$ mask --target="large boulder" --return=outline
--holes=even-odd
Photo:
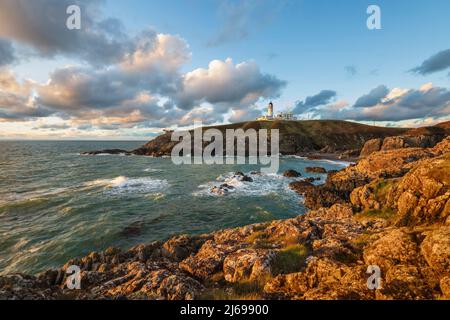
[[[396,265],[390,268],[383,279],[381,290],[376,290],[376,298],[379,300],[427,300],[433,298],[433,293],[422,276],[419,270],[416,266],[408,265]]]
[[[227,255],[240,249],[243,245],[236,245],[218,244],[210,240],[205,242],[196,255],[191,256],[181,262],[180,267],[191,275],[202,279],[206,279],[219,272],[223,269],[223,263]]]
[[[326,300],[335,299],[368,299],[373,298],[373,294],[367,287],[367,277],[364,266],[350,266],[325,258],[314,258],[309,260],[307,268],[303,272],[277,276],[266,283],[264,291],[271,296],[284,298],[313,300],[318,299]]]
[[[425,232],[426,237],[421,244],[420,251],[424,257],[428,265],[440,275],[445,275],[450,276],[450,226],[442,226],[431,231]]]
[[[199,249],[203,243],[207,240],[206,237],[191,237],[186,235],[177,236],[172,238],[163,244],[162,249],[162,255],[175,261],[179,262],[183,260],[192,254],[195,254]]]
[[[12,275],[0,276],[0,300],[57,300],[62,295],[62,291],[57,286],[48,286],[48,284],[42,282],[35,277],[21,274],[10,274]]]
[[[427,135],[411,135],[397,136],[387,137],[383,139],[379,138],[370,140],[365,143],[360,155],[361,158],[364,158],[378,151],[386,151],[399,149],[406,148],[432,148],[445,137],[441,134],[429,134]]]
[[[373,153],[381,150],[382,142],[383,144],[383,139],[379,138],[375,139],[372,139],[367,141],[364,145],[361,151],[360,156],[362,158],[366,157],[372,154]]]
[[[446,156],[431,159],[425,159],[416,163],[416,165],[389,191],[386,201],[388,205],[397,209],[398,213],[397,225],[411,225],[440,223],[444,223],[450,215],[450,158]]]
[[[377,240],[367,246],[364,250],[363,256],[364,260],[367,265],[377,265],[385,273],[392,267],[398,264],[413,265],[417,265],[419,261],[419,249],[412,236],[408,234],[406,229],[402,228],[403,229],[394,229],[386,232]]]
[[[226,281],[231,282],[253,281],[268,278],[271,274],[271,262],[275,255],[274,251],[261,249],[257,250],[253,249],[241,249],[227,256],[224,261],[223,266],[224,277]]]

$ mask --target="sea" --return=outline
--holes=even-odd
[[[344,162],[323,160],[312,160],[291,156],[281,157],[279,174],[259,175],[254,173],[260,169],[258,165],[174,165],[170,158],[157,158],[142,156],[108,155],[87,156],[81,154],[87,151],[109,149],[133,150],[145,143],[137,141],[0,141],[0,275],[19,272],[33,274],[52,268],[59,267],[72,258],[84,256],[94,251],[102,251],[111,246],[127,249],[137,244],[166,239],[176,234],[200,234],[232,227],[293,217],[306,213],[301,197],[289,189],[289,183],[297,179],[283,177],[282,173],[289,169],[297,170],[305,177],[316,177],[322,179],[316,183],[323,183],[327,175],[306,173],[305,168],[309,166],[321,166],[329,170],[341,169],[349,164]],[[226,195],[218,195],[211,192],[212,188],[224,183],[234,186],[234,191]],[[237,170],[251,176],[254,182],[242,182],[232,177]]]

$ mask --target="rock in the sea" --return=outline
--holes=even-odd
[[[284,177],[293,178],[301,177],[301,174],[298,172],[294,170],[288,170],[283,173],[283,175]]]
[[[216,186],[211,189],[211,193],[213,193],[219,195],[227,195],[231,192],[235,191],[235,187],[225,183],[226,184],[221,184],[220,186]]]
[[[235,172],[232,178],[230,179],[237,179],[238,181],[249,182],[253,182],[253,179],[250,177],[241,172]]]
[[[327,172],[327,170],[325,168],[321,167],[306,167],[305,170],[307,173],[313,173],[326,174]]]
[[[104,155],[102,154],[109,155],[131,155],[132,153],[128,151],[120,149],[108,149],[104,150],[96,151],[85,152],[81,154],[84,155]]]
[[[298,193],[299,194],[303,195],[307,192],[312,190],[314,187],[310,180],[308,180],[304,179],[306,180],[296,181],[289,184],[290,189],[291,189]]]

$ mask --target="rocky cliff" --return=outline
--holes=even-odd
[[[361,150],[360,157],[364,158],[377,151],[384,151],[405,148],[429,148],[435,146],[440,141],[450,134],[450,122],[444,122],[432,127],[425,127],[408,130],[401,136],[396,136],[372,139],[366,142]]]
[[[16,274],[0,277],[0,299],[381,299],[450,299],[450,136],[431,148],[404,148],[392,150],[377,151],[345,170],[330,173],[327,182],[320,186],[313,186],[307,180],[294,183],[291,187],[304,195],[306,205],[316,209],[296,218],[224,230],[200,236],[179,235],[166,241],[140,245],[125,251],[113,248],[70,261],[60,269],[47,271],[37,276]],[[67,276],[65,272],[70,265],[81,266],[81,290],[68,290],[65,285]],[[367,268],[372,265],[379,266],[381,273],[381,288],[369,290]]]

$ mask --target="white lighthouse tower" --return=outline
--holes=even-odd
[[[274,114],[274,106],[272,102],[271,101],[268,105],[268,110],[267,115],[266,115],[256,118],[257,121],[275,121],[279,120],[286,121],[296,121],[297,119],[292,112],[288,111],[289,112],[279,112],[275,117]]]
[[[268,112],[267,117],[270,119],[274,118],[273,117],[273,109],[274,107],[272,102],[270,102],[268,106]]]

